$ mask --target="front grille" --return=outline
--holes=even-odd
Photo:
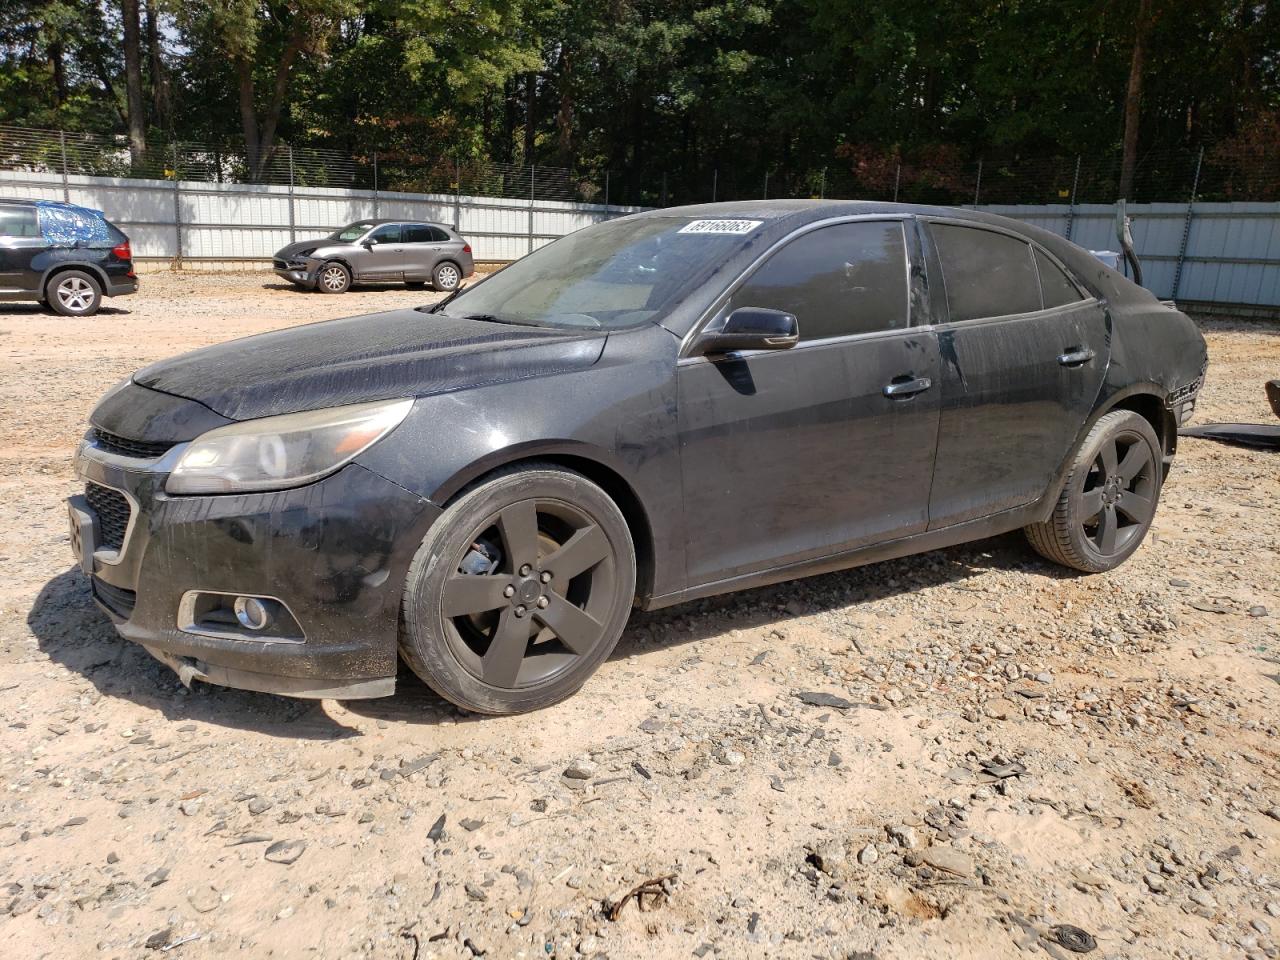
[[[85,496],[89,505],[97,516],[99,539],[99,546],[119,551],[122,547],[130,516],[131,510],[129,502],[119,491],[93,483],[87,483]]]
[[[113,586],[95,576],[90,578],[94,597],[114,614],[123,619],[127,619],[132,615],[136,602],[136,592]]]
[[[172,441],[141,441],[125,438],[94,427],[92,437],[96,445],[106,452],[122,456],[138,458],[153,459],[160,457],[175,445]]]
[[[285,260],[277,258],[273,259],[273,265],[275,269],[287,269],[287,264]]]

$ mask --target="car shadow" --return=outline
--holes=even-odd
[[[317,740],[332,740],[358,736],[360,732],[335,721],[318,702],[195,683],[191,691],[184,690],[172,670],[149,655],[143,648],[119,636],[105,614],[92,602],[88,580],[78,567],[72,567],[47,581],[29,610],[27,621],[40,649],[52,661],[86,678],[101,695],[128,700],[162,715],[168,721],[209,723],[281,738]]]
[[[402,282],[385,282],[381,283],[365,282],[359,282],[354,284],[348,289],[347,293],[402,291],[413,293],[436,292],[425,286],[416,287],[408,287]],[[301,294],[314,294],[325,295],[310,287],[303,287],[286,281],[274,282],[269,281],[263,283],[263,289],[269,290],[292,291]]]
[[[92,319],[97,316],[112,315],[128,315],[132,311],[120,307],[100,306],[97,312],[91,316],[83,317],[65,317],[34,302],[6,302],[0,304],[0,316],[41,316],[56,320]]]
[[[87,678],[102,695],[123,698],[158,712],[168,720],[212,723],[283,738],[329,740],[361,735],[328,715],[319,702],[196,683],[191,692],[182,691],[174,673],[137,645],[121,638],[91,599],[88,581],[78,567],[72,567],[45,584],[26,618],[40,648],[51,660]],[[1020,534],[1014,533],[928,553],[685,603],[656,611],[633,613],[611,661],[705,640],[735,629],[780,626],[799,618],[872,603],[928,587],[952,586],[963,591],[965,582],[991,570],[1028,572],[1055,579],[1070,579],[1081,575],[1042,561],[1032,553]],[[446,718],[456,722],[477,722],[486,718],[453,707],[401,664],[393,698],[341,701],[344,709],[355,715],[390,724],[433,725]]]

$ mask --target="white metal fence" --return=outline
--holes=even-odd
[[[263,266],[276,250],[295,239],[314,238],[361,217],[404,217],[454,224],[472,244],[478,261],[506,262],[579,228],[641,208],[568,202],[441,194],[392,193],[364,190],[97,177],[21,171],[0,171],[0,195],[61,199],[102,210],[130,235],[138,258],[202,267]],[[1131,204],[1127,207],[1146,285],[1159,296],[1197,305],[1280,309],[1280,203],[1207,202]],[[985,206],[981,209],[1040,225],[1091,249],[1117,249],[1114,206],[1106,204]]]
[[[274,252],[294,240],[318,237],[363,217],[409,218],[452,224],[470,241],[478,262],[510,262],[549,241],[596,222],[641,208],[554,201],[438,194],[393,193],[364,190],[97,177],[21,171],[0,171],[0,196],[63,200],[101,210],[130,236],[136,258],[208,267],[264,266]]]
[[[1260,308],[1273,313],[1280,305],[1280,203],[1201,202],[1128,204],[1134,242],[1143,270],[1145,286],[1158,296],[1191,305]],[[980,209],[1028,222],[1062,235],[1089,249],[1118,250],[1115,206],[1107,204],[1069,205],[1037,205],[984,206]]]

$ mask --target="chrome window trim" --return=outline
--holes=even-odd
[[[910,323],[910,293],[911,249],[905,234],[905,223],[913,219],[911,214],[890,214],[879,213],[847,215],[827,218],[802,225],[777,240],[747,265],[698,318],[681,340],[676,363],[704,358],[689,355],[689,351],[697,338],[730,298],[757,269],[780,248],[803,235],[825,227],[852,222],[898,222],[903,225],[905,278],[908,313],[908,323]],[[894,331],[875,331],[870,334],[851,334],[846,337],[809,341],[809,343],[824,343]],[[749,351],[735,356],[757,355],[776,351]],[[794,349],[800,348],[806,341],[801,341]],[[909,325],[904,330],[914,329]]]
[[[211,628],[198,628],[195,622],[194,610],[197,597],[202,594],[211,594],[219,596],[246,597],[262,600],[268,600],[280,604],[302,631],[301,623],[287,603],[277,597],[224,590],[192,589],[185,591],[180,600],[176,618],[177,629],[181,632],[197,636],[253,643],[298,645],[307,643],[304,630],[301,637],[263,637],[236,631],[232,629],[222,630]]]

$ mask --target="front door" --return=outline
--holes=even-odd
[[[365,239],[365,248],[355,258],[354,266],[358,279],[371,281],[376,280],[402,280],[404,275],[405,248],[402,242],[402,224],[383,224],[374,229]]]
[[[930,510],[930,530],[1024,506],[1042,497],[1076,440],[1100,390],[1108,362],[1109,340],[1105,310],[1099,302],[1083,292],[1045,251],[1012,234],[967,225],[934,222],[929,225],[945,279],[950,322],[937,326],[942,362],[940,431]]]
[[[756,269],[729,297],[711,324],[718,324],[735,308],[749,306],[786,310],[798,316],[801,342],[790,350],[682,358],[678,371],[679,413],[690,587],[823,556],[925,530],[938,416],[938,351],[933,333],[910,328],[907,251],[904,221],[857,220],[821,227],[794,238]]]

